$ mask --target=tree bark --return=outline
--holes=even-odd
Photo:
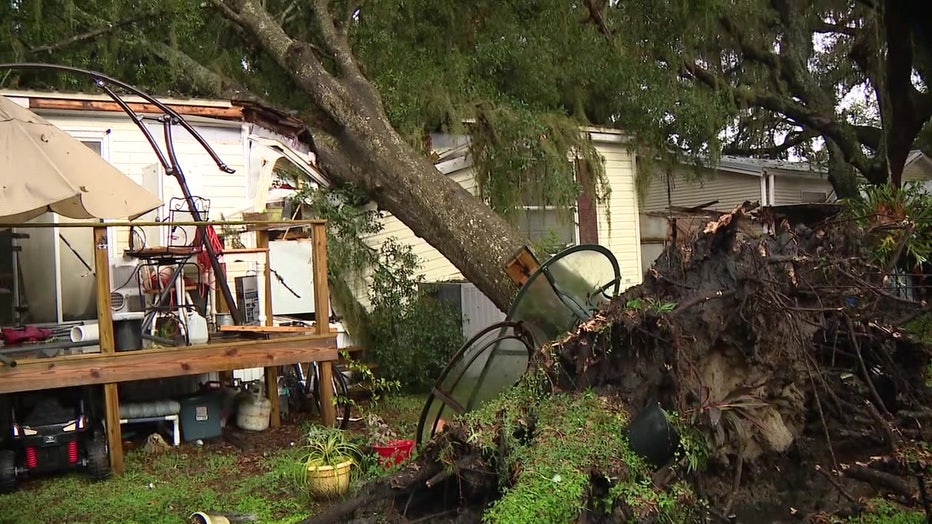
[[[363,188],[381,208],[390,212],[442,254],[501,309],[506,311],[517,289],[504,272],[505,264],[528,241],[515,228],[455,182],[441,173],[398,134],[389,122],[377,90],[364,76],[356,64],[345,33],[333,23],[325,0],[315,0],[321,45],[292,39],[259,3],[248,0],[213,0],[213,4],[229,19],[244,29],[293,79],[320,110],[336,124],[335,132],[314,134],[321,166],[335,182],[356,184]]]

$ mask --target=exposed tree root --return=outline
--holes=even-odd
[[[890,494],[911,505],[929,504],[915,479],[927,471],[932,457],[921,442],[932,426],[931,397],[924,383],[931,350],[897,329],[896,322],[927,306],[923,301],[898,295],[888,284],[889,267],[878,267],[865,256],[869,234],[843,219],[817,226],[780,226],[774,235],[756,235],[747,223],[750,206],[746,205],[709,223],[699,235],[667,249],[640,285],[626,292],[562,340],[538,350],[531,361],[558,395],[594,389],[603,398],[633,415],[656,399],[700,439],[708,458],[704,469],[694,473],[683,457],[665,476],[664,484],[653,489],[670,490],[680,481],[687,481],[712,507],[696,519],[706,521],[768,500],[803,513],[857,509],[864,495]],[[468,438],[472,421],[448,422],[446,430],[431,441],[416,460],[399,473],[367,485],[356,496],[308,522],[335,522],[378,500],[394,500],[405,514],[413,505],[406,497],[417,490],[439,490],[453,482],[459,495],[452,500],[452,507],[477,513],[501,495],[500,486],[521,483],[521,468],[503,469],[512,450],[505,445],[519,430],[531,446],[560,446],[561,442],[536,435],[533,408],[510,408],[524,411],[508,419],[523,421],[518,428],[502,423],[482,427],[499,428],[498,449],[482,448]],[[587,465],[591,487],[576,500],[580,522],[653,521],[662,509],[630,505],[623,497],[606,501],[609,491],[637,471],[608,462]],[[839,501],[835,508],[825,506],[828,498]]]

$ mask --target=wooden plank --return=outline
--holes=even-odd
[[[112,472],[118,475],[123,473],[125,469],[125,465],[119,411],[118,385],[115,383],[108,383],[103,386],[104,390],[104,394],[106,425],[106,436],[108,443],[110,462]]]
[[[258,230],[255,232],[257,248],[265,249],[263,274],[264,282],[264,300],[263,302],[265,319],[265,326],[273,326],[273,316],[272,299],[270,258],[269,249],[269,235],[268,230]]]
[[[266,395],[271,404],[270,421],[270,427],[275,428],[281,427],[281,421],[280,400],[278,392],[278,367],[266,367],[264,371],[264,375],[266,390]]]
[[[107,356],[115,355],[114,329],[112,319],[110,279],[109,271],[110,267],[108,247],[108,231],[106,227],[94,227],[93,232],[95,272],[95,287],[98,322],[99,343],[101,354]],[[118,387],[115,383],[104,384],[104,410],[106,431],[111,469],[115,474],[121,474],[125,467],[120,426]],[[62,387],[56,379],[49,387]]]
[[[312,248],[313,282],[317,333],[322,336],[329,333],[329,296],[327,262],[327,240],[325,224],[313,224],[312,229]],[[335,423],[336,417],[335,406],[333,400],[333,392],[331,387],[320,387],[322,424],[332,427]],[[332,382],[332,361],[337,359],[337,355],[332,358],[319,363],[321,385],[329,386]]]
[[[506,264],[505,270],[510,279],[519,286],[523,285],[540,266],[539,262],[527,246],[523,246]]]
[[[246,332],[269,333],[313,333],[317,332],[316,323],[308,326],[241,326],[227,325],[218,327],[219,331],[234,332]],[[328,333],[337,333],[337,328],[330,328]]]
[[[215,309],[216,313],[225,313],[229,314],[230,310],[229,306],[227,303],[220,286],[215,286]],[[221,266],[224,277],[228,275],[225,262],[221,262]]]
[[[168,222],[150,221],[112,221],[105,223],[109,227],[131,227],[194,226],[253,226],[264,229],[286,229],[327,223],[323,220],[315,219],[311,220],[293,220],[259,221],[228,220],[222,221],[172,221]],[[77,222],[47,223],[30,222],[22,223],[0,223],[0,228],[33,229],[64,228],[91,228],[100,226],[100,222],[76,221]]]
[[[18,360],[17,367],[0,367],[0,393],[5,393],[92,384],[99,384],[198,374],[236,369],[277,366],[303,362],[333,360],[337,359],[336,337],[329,334],[250,341],[244,341],[144,350],[106,354],[75,355],[48,359],[39,358]]]
[[[94,227],[93,232],[95,272],[95,283],[96,301],[99,326],[99,342],[101,353],[110,354],[115,352],[114,337],[112,318],[110,280],[109,270],[110,266],[108,248],[107,227]]]
[[[268,248],[233,248],[229,249],[223,249],[221,254],[251,254],[268,253]]]
[[[32,98],[30,102],[30,109],[74,110],[110,112],[124,112],[116,102],[108,101],[38,98]],[[242,120],[242,109],[238,107],[227,107],[187,105],[181,104],[167,104],[172,109],[183,116],[199,116],[225,119]],[[163,111],[151,103],[128,102],[128,105],[133,112],[137,113],[162,115]]]

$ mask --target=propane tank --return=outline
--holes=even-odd
[[[245,430],[258,431],[264,431],[270,426],[271,401],[264,396],[261,387],[251,387],[248,395],[243,395],[237,408],[237,415],[236,420],[237,426]]]

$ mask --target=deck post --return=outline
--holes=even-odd
[[[256,239],[256,248],[266,250],[260,256],[264,257],[264,268],[261,276],[264,280],[264,298],[263,302],[265,321],[265,326],[274,326],[273,318],[269,240],[269,233],[267,228],[259,228],[255,231]],[[278,372],[277,367],[265,367],[264,372],[264,377],[266,392],[266,397],[271,401],[270,424],[273,429],[281,426],[281,419],[280,398],[278,392]]]
[[[110,277],[109,272],[110,266],[108,246],[108,230],[106,226],[98,226],[93,228],[96,298],[100,353],[105,354],[115,354],[115,347],[110,294]],[[118,387],[116,383],[104,383],[105,422],[111,467],[112,471],[116,474],[122,474],[124,470],[124,457],[123,453],[119,409]]]
[[[316,330],[317,334],[329,334],[329,311],[330,313],[327,261],[327,239],[325,223],[315,223],[312,227],[312,262],[315,317]],[[332,383],[333,375],[332,361],[323,361],[319,363],[320,377],[320,397],[322,421],[324,425],[331,426],[335,425],[336,415],[332,387],[327,387]]]

